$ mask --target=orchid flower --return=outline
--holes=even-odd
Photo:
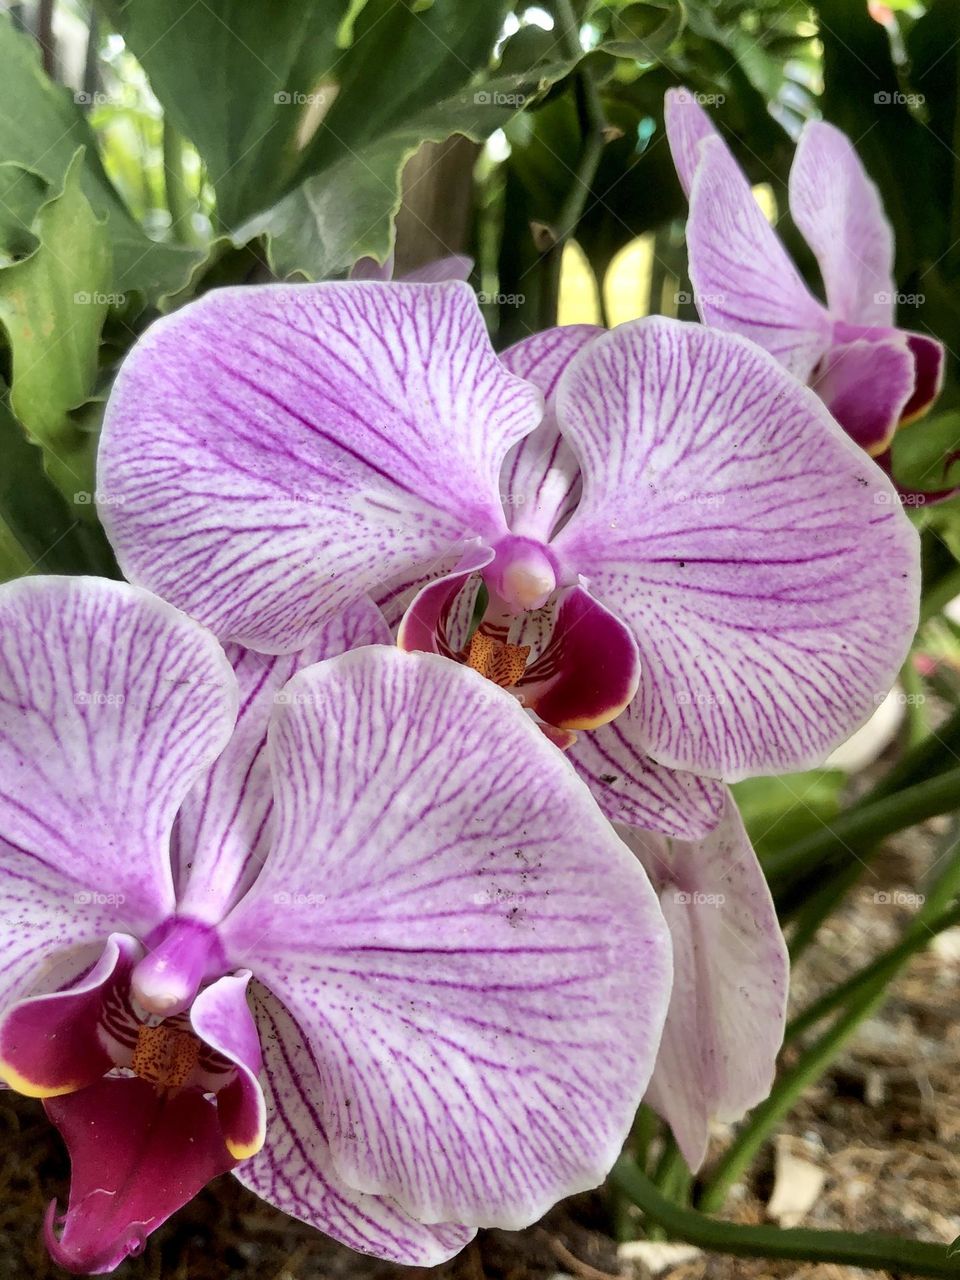
[[[784,1033],[789,973],[788,954],[765,876],[749,841],[732,796],[727,791],[721,821],[701,842],[687,843],[628,827],[617,827],[627,844],[637,854],[658,892],[673,946],[674,980],[663,1038],[645,1101],[669,1123],[688,1168],[697,1172],[706,1157],[711,1120],[735,1122],[769,1094]]]
[[[74,1272],[108,1272],[211,1178],[227,1170],[268,1201],[357,1249],[407,1264],[431,1265],[457,1252],[481,1224],[518,1229],[559,1198],[599,1183],[617,1156],[652,1070],[671,985],[670,945],[656,897],[639,862],[618,838],[570,766],[509,696],[457,664],[384,646],[345,649],[383,638],[371,605],[356,604],[320,629],[296,657],[269,657],[229,647],[160,599],[127,584],[83,578],[27,578],[0,588],[0,1007],[0,1071],[11,1087],[40,1099],[68,1145],[73,1166],[69,1203],[59,1237],[51,1203],[45,1235],[53,1259]]]
[[[690,277],[703,323],[748,337],[773,354],[792,373],[815,389],[850,436],[889,472],[892,438],[898,427],[919,418],[939,395],[943,377],[943,345],[930,335],[898,329],[893,323],[897,289],[893,274],[894,239],[876,187],[866,173],[848,137],[821,120],[804,124],[788,179],[791,217],[818,261],[827,299],[826,306],[811,293],[755,200],[747,178],[692,92],[668,90],[665,105],[667,135],[680,181],[691,202],[686,234]]]
[[[551,330],[511,357],[519,377],[492,350],[475,297],[465,284],[345,283],[217,290],[151,327],[121,368],[106,414],[99,463],[104,522],[126,576],[172,601],[226,639],[269,653],[294,652],[336,611],[359,597],[416,591],[399,627],[400,647],[451,655],[515,692],[556,738],[613,723],[623,742],[608,744],[589,762],[598,778],[623,774],[641,790],[631,797],[599,793],[612,815],[692,839],[719,821],[723,790],[688,777],[734,778],[810,767],[863,722],[903,662],[917,614],[918,540],[887,479],[839,429],[821,402],[752,343],[702,326],[651,317],[603,334]],[[480,626],[463,627],[482,582]],[[545,411],[543,389],[561,366]],[[501,474],[509,455],[508,492],[501,494]],[[626,769],[602,762],[620,750]]]

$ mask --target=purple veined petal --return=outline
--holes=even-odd
[[[667,89],[664,101],[664,121],[672,158],[683,190],[689,199],[700,154],[700,144],[706,138],[720,136],[707,113],[690,90],[685,88]]]
[[[218,1117],[226,1147],[233,1159],[241,1161],[255,1155],[263,1146],[266,1127],[266,1111],[263,1093],[258,1078],[263,1066],[262,1052],[256,1025],[246,995],[251,973],[245,970],[235,974],[224,976],[202,990],[190,1008],[190,1022],[196,1034],[221,1057],[234,1066],[237,1075],[216,1094]]]
[[[669,945],[650,885],[568,764],[511,696],[460,665],[435,656],[382,648],[355,651],[301,672],[289,686],[302,696],[277,711],[270,734],[278,808],[277,841],[261,877],[220,929],[234,960],[255,945],[258,973],[308,1035],[323,1082],[318,1109],[338,1177],[357,1190],[390,1197],[420,1221],[518,1227],[534,1220],[556,1199],[600,1182],[618,1153],[653,1063],[670,984]]]
[[[892,229],[885,215],[877,187],[868,176],[850,140],[839,129],[823,121],[808,121],[800,134],[789,177],[789,203],[794,222],[816,256],[822,275],[829,309],[836,318],[853,324],[892,326],[896,287],[893,274],[894,246]]]
[[[266,1144],[258,1155],[238,1166],[234,1173],[241,1183],[274,1206],[360,1252],[405,1265],[430,1267],[452,1257],[474,1237],[476,1229],[452,1224],[423,1225],[386,1197],[368,1195],[350,1188],[334,1170],[322,1116],[324,1081],[320,1065],[322,1054],[315,1055],[302,1032],[283,1005],[267,990],[256,983],[253,988],[254,1009],[264,1053],[263,1079],[268,1115]]]
[[[322,626],[319,634],[300,654],[280,656],[262,654],[234,645],[226,646],[240,689],[240,707],[235,731],[222,754],[185,800],[174,828],[174,863],[179,913],[210,923],[217,923],[249,887],[262,865],[272,841],[272,787],[266,749],[267,724],[277,702],[283,700],[283,686],[298,669],[355,647],[372,644],[391,644],[391,636],[381,613],[372,602],[363,598],[348,606]]]
[[[700,146],[686,230],[690,277],[695,291],[698,310],[705,324],[746,336],[775,356],[792,373],[805,383],[831,341],[832,322],[823,306],[812,296],[776,234],[764,216],[741,169],[721,138],[705,138]]]
[[[903,409],[901,425],[910,424],[923,415],[937,399],[942,389],[944,377],[944,345],[932,336],[908,331],[904,334],[914,358],[914,389],[910,399]]]
[[[765,353],[741,338],[693,324],[654,317],[622,325],[587,348],[564,374],[557,396],[558,417],[581,457],[585,488],[578,511],[553,543],[553,551],[587,576],[598,599],[632,628],[640,649],[641,677],[636,703],[638,743],[662,765],[728,779],[812,767],[866,720],[900,668],[916,625],[918,602],[918,539],[887,478],[843,432],[814,393],[797,383]]]
[[[128,577],[152,587],[228,639],[265,652],[292,652],[306,645],[326,619],[346,604],[477,536],[500,537],[506,530],[498,489],[500,467],[509,448],[538,424],[543,401],[536,389],[509,374],[493,352],[475,296],[464,282],[439,285],[335,283],[216,290],[152,326],[127,358],[111,395],[101,440],[99,486],[112,498],[103,505],[109,535]]]
[[[32,991],[64,950],[98,944],[116,928],[142,937],[174,909],[174,896],[168,849],[171,828],[181,801],[226,743],[236,715],[237,691],[233,672],[213,636],[163,601],[127,584],[91,578],[36,577],[14,581],[0,588],[0,867],[4,879],[0,904],[0,1006]]]
[[[637,643],[629,627],[580,585],[564,591],[557,605],[552,636],[537,660],[529,666],[517,686],[525,705],[548,724],[560,729],[593,730],[620,715],[635,696],[640,678],[640,660]]]
[[[474,261],[468,255],[452,254],[428,262],[404,274],[400,279],[405,282],[414,283],[442,283],[450,281],[467,281],[473,269]]]
[[[612,722],[593,731],[579,734],[567,753],[567,757],[588,785],[603,811],[612,821],[687,840],[699,839],[718,824],[723,811],[726,792],[721,782],[691,773],[669,769],[656,763],[643,749],[641,726],[631,706]]]
[[[663,1039],[646,1100],[669,1123],[688,1166],[696,1172],[706,1156],[709,1120],[736,1121],[768,1095],[774,1079],[776,1059],[783,1039],[789,972],[787,951],[767,883],[729,792],[722,821],[711,834],[694,843],[668,839],[635,829],[619,829],[627,844],[635,851],[658,891],[673,943],[674,983]]]
[[[56,1202],[50,1204],[45,1223],[45,1242],[54,1262],[75,1274],[102,1274],[113,1270],[125,1257],[142,1252],[146,1237],[215,1177],[233,1167],[219,1128],[216,1107],[197,1088],[162,1093],[142,1078],[109,1076],[75,1093],[45,1101],[45,1110],[63,1137],[71,1156],[70,1200],[60,1236],[55,1232]]]
[[[501,360],[512,372],[537,386],[543,392],[546,407],[543,420],[537,428],[515,446],[506,457],[501,476],[501,497],[511,531],[517,535],[548,541],[557,527],[562,525],[575,507],[580,493],[579,467],[573,451],[561,436],[552,401],[558,379],[573,357],[604,330],[593,325],[572,325],[550,329],[522,340],[501,353]]]
[[[441,653],[447,657],[456,657],[459,653],[459,646],[453,647],[449,644],[447,623],[450,612],[470,577],[489,564],[494,559],[494,551],[476,542],[467,547],[456,569],[422,588],[413,599],[403,616],[397,632],[397,644],[403,650],[413,652]],[[464,630],[461,624],[456,630],[460,634]]]
[[[382,264],[375,258],[371,256],[364,256],[356,260],[350,270],[348,278],[352,281],[364,281],[387,282],[392,281],[394,269],[394,251],[392,247],[387,257]]]
[[[144,952],[139,942],[128,935],[111,934],[98,962],[82,980],[65,990],[22,1000],[9,1009],[0,1021],[0,1076],[6,1084],[25,1096],[47,1098],[74,1092],[97,1081],[115,1065],[96,1033],[107,988],[127,988],[134,966]]]
[[[861,340],[835,345],[829,349],[815,372],[812,385],[849,436],[873,458],[888,448],[913,391],[915,380],[915,360],[902,336],[894,333],[889,339],[878,341]]]

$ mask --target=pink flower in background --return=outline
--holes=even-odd
[[[383,646],[343,650],[383,638],[383,624],[369,604],[356,605],[320,629],[297,657],[265,657],[231,645],[225,653],[208,631],[141,589],[97,579],[27,578],[0,588],[0,951],[0,1071],[11,1086],[41,1099],[71,1151],[70,1201],[59,1233],[52,1203],[45,1235],[55,1261],[74,1272],[109,1272],[212,1177],[228,1170],[268,1201],[353,1247],[398,1262],[428,1266],[456,1253],[482,1224],[518,1228],[535,1220],[558,1198],[600,1183],[618,1154],[652,1071],[670,990],[670,948],[658,902],[638,861],[616,836],[574,771],[510,697],[456,664]]]
[[[717,824],[723,790],[689,775],[728,779],[813,765],[865,719],[903,661],[916,618],[917,539],[888,481],[836,426],[820,401],[756,347],[730,334],[655,317],[598,336],[560,329],[536,336],[500,361],[492,350],[474,294],[464,284],[346,283],[217,290],[152,327],[126,360],[108,408],[100,452],[99,488],[111,497],[101,513],[126,575],[186,609],[222,637],[267,652],[295,652],[341,607],[366,594],[393,604],[414,594],[399,627],[401,646],[456,656],[514,692],[556,736],[613,725],[580,762],[610,815],[692,839]],[[471,632],[469,596],[483,581],[483,615]]]
[[[696,98],[688,89],[668,90],[665,103],[667,133],[678,175],[691,203],[686,231],[690,275],[700,316],[710,326],[744,335],[773,354],[791,373],[815,389],[848,434],[889,472],[891,442],[896,429],[922,415],[938,396],[943,380],[943,345],[930,335],[898,329],[893,323],[897,288],[893,273],[894,239],[877,191],[844,133],[824,122],[808,122],[801,133],[789,177],[790,215],[819,263],[826,296],[826,306],[811,293],[755,200],[747,178]]]

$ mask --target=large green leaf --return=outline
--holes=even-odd
[[[82,112],[68,90],[51,82],[43,73],[34,41],[13,26],[8,14],[2,14],[0,24],[0,159],[23,166],[51,186],[59,189],[78,146],[85,148],[82,175],[83,191],[96,213],[107,218],[113,253],[113,276],[107,288],[114,293],[138,292],[150,298],[181,288],[199,254],[181,247],[160,244],[150,239],[124,206],[100,164],[94,136]],[[17,213],[16,203],[7,205],[7,216]]]
[[[67,169],[62,190],[39,209],[32,227],[38,247],[24,259],[0,270],[0,318],[12,355],[11,408],[31,439],[43,448],[48,471],[58,488],[69,497],[93,492],[95,437],[70,416],[91,397],[97,380],[100,333],[110,300],[112,273],[110,244],[105,223],[98,219],[82,188],[84,153],[79,150]],[[91,506],[90,497],[77,499],[81,506]]]
[[[193,141],[201,155],[217,194],[218,214],[225,227],[232,228],[255,211],[274,201],[291,183],[303,163],[303,144],[313,121],[321,118],[332,95],[344,51],[337,46],[338,32],[351,7],[347,0],[306,3],[301,0],[272,0],[269,9],[246,0],[208,0],[188,6],[177,0],[108,0],[102,6],[148,74],[153,89],[175,127]]]

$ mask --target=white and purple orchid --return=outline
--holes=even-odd
[[[686,231],[690,279],[701,318],[709,325],[746,336],[773,354],[792,373],[815,389],[850,436],[889,472],[891,441],[897,428],[920,417],[936,399],[943,384],[943,345],[931,335],[895,328],[894,315],[897,288],[893,274],[894,241],[876,186],[868,176],[847,136],[823,121],[808,121],[800,135],[789,177],[790,213],[819,264],[827,305],[812,294],[755,200],[748,180],[693,92],[668,90],[664,106],[667,135],[676,168],[690,205]]]
[[[71,1150],[70,1200],[59,1236],[51,1204],[45,1231],[53,1258],[73,1271],[107,1272],[211,1178],[229,1169],[263,1198],[356,1248],[404,1263],[432,1264],[457,1252],[480,1225],[524,1226],[560,1197],[598,1183],[614,1161],[652,1071],[670,991],[670,943],[651,883],[564,758],[507,694],[452,661],[378,645],[384,625],[370,604],[352,604],[324,625],[310,612],[308,646],[295,656],[267,656],[220,644],[201,626],[140,588],[96,579],[29,578],[0,588],[0,839],[2,935],[0,1061],[6,1082],[44,1102]],[[284,638],[307,639],[302,603],[287,614],[272,598],[262,616]]]
[[[369,594],[397,613],[400,646],[456,657],[514,691],[554,737],[566,741],[583,728],[572,755],[611,818],[692,840],[718,824],[724,791],[715,781],[812,766],[865,720],[905,658],[918,610],[918,542],[888,480],[836,425],[821,401],[756,346],[732,334],[654,317],[605,333],[576,327],[539,334],[497,359],[474,296],[465,284],[355,283],[220,289],[150,328],[123,366],[107,410],[99,462],[104,521],[126,576],[169,599],[228,640],[268,653],[294,653],[349,602]]]

